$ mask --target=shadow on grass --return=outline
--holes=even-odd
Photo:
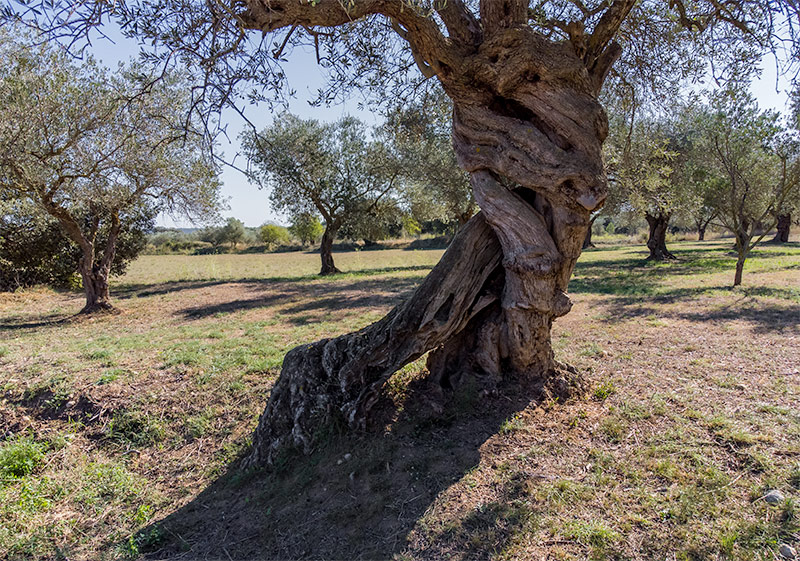
[[[28,329],[39,329],[63,326],[86,317],[78,314],[68,314],[56,313],[51,314],[36,316],[36,319],[32,321],[30,316],[11,316],[2,318],[0,322],[0,332],[9,331],[14,331]]]
[[[146,544],[149,536],[160,536],[145,554],[148,559],[387,559],[409,547],[407,536],[438,496],[480,463],[480,447],[500,429],[506,419],[533,403],[531,399],[520,397],[518,389],[502,397],[479,398],[476,388],[455,396],[442,414],[436,414],[422,401],[429,390],[421,380],[411,386],[403,408],[383,407],[375,427],[386,427],[364,435],[335,438],[327,446],[307,457],[289,457],[277,471],[243,474],[233,467],[185,506],[140,533],[138,540]],[[467,513],[460,522],[461,532],[427,536],[423,548],[435,554],[455,547],[472,559],[487,559],[502,549],[526,519],[505,502],[478,513]],[[510,501],[522,491],[510,483],[506,495]],[[491,542],[474,539],[479,531],[491,535]]]
[[[137,298],[164,295],[186,290],[191,290],[224,285],[271,285],[281,283],[331,282],[350,278],[367,277],[393,273],[419,271],[428,271],[433,267],[422,265],[364,269],[349,271],[339,274],[326,276],[312,275],[285,277],[280,276],[225,279],[200,279],[152,284],[128,284],[112,285],[112,298],[117,299]]]
[[[742,288],[735,289],[728,286],[700,287],[674,289],[651,296],[620,296],[608,299],[602,305],[609,321],[613,322],[638,318],[650,318],[654,317],[682,319],[694,322],[723,322],[739,320],[751,324],[754,331],[761,333],[770,332],[787,332],[800,329],[800,291],[791,289],[762,287]],[[697,298],[714,292],[724,292],[741,295],[732,302],[722,307],[707,307],[698,303]],[[786,303],[769,303],[753,300],[753,296],[763,296],[786,301]],[[688,305],[676,310],[664,309],[664,304],[684,303]]]
[[[176,313],[188,319],[201,319],[206,317],[279,305],[291,304],[281,309],[281,314],[296,314],[313,311],[330,311],[376,307],[384,307],[397,304],[409,295],[417,285],[419,279],[413,277],[396,279],[367,279],[349,280],[344,278],[311,284],[293,283],[275,283],[268,287],[261,283],[252,283],[255,289],[266,289],[261,296],[185,308]],[[307,318],[297,318],[298,323],[307,324]],[[290,322],[295,318],[287,318]]]

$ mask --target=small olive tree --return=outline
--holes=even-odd
[[[712,105],[699,109],[696,114],[696,126],[709,170],[719,178],[713,203],[718,212],[716,220],[734,234],[737,257],[734,286],[741,285],[744,264],[749,253],[777,223],[780,209],[786,201],[794,197],[800,187],[800,152],[797,138],[780,125],[778,113],[760,110],[750,95],[734,92],[717,95]]]
[[[354,224],[370,213],[388,197],[397,184],[401,168],[384,143],[368,140],[366,127],[355,118],[347,117],[329,125],[315,120],[304,120],[290,114],[283,114],[275,119],[274,124],[259,133],[252,131],[243,134],[243,146],[249,161],[249,180],[270,189],[270,199],[275,210],[297,216],[318,213],[323,217],[325,224],[320,251],[322,264],[320,274],[325,275],[339,272],[334,263],[332,252],[333,243],[340,229],[348,223]]]

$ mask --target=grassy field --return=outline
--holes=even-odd
[[[89,560],[122,558],[239,559],[775,559],[780,543],[800,545],[800,243],[759,248],[745,266],[744,286],[730,290],[735,260],[726,241],[672,244],[679,263],[649,264],[641,247],[607,247],[584,252],[571,285],[574,310],[556,323],[552,337],[558,358],[579,367],[592,387],[586,398],[566,403],[538,402],[512,392],[483,398],[466,389],[451,398],[443,414],[435,414],[424,398],[424,360],[408,366],[391,380],[369,433],[337,438],[308,458],[298,458],[273,473],[241,473],[235,469],[279,370],[284,353],[293,346],[356,329],[374,321],[409,293],[441,255],[441,251],[380,251],[336,254],[343,275],[320,280],[316,254],[144,256],[112,288],[121,315],[71,320],[82,305],[81,295],[38,289],[0,296],[0,558]],[[772,507],[762,497],[769,490],[779,489],[787,499]]]

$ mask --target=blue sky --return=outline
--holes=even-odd
[[[309,103],[324,82],[323,73],[316,63],[313,50],[295,49],[284,68],[290,87],[297,93],[288,103],[291,112],[304,118],[313,118],[323,121],[333,121],[345,115],[355,115],[370,124],[378,124],[377,116],[358,109],[358,99],[352,99],[338,105],[326,107],[313,107]],[[269,221],[286,224],[286,218],[274,212],[270,206],[267,192],[249,183],[241,172],[227,166],[222,170],[223,194],[230,208],[222,213],[224,217],[232,216],[241,220],[248,226],[257,226]],[[776,71],[773,59],[766,59],[761,77],[751,88],[761,107],[784,111],[787,103],[786,81],[782,79],[776,81]],[[139,48],[135,43],[110,30],[104,29],[115,42],[100,38],[95,41],[90,49],[94,56],[112,69],[120,62],[125,62],[137,55]],[[223,139],[221,146],[227,158],[233,158],[239,149],[238,135],[244,128],[244,124],[238,116],[229,112],[222,117],[228,121],[228,134],[230,141]],[[259,128],[269,125],[272,115],[265,107],[261,118],[258,108],[251,108],[247,114]],[[161,215],[158,220],[158,226],[192,226],[184,220]],[[235,164],[244,165],[240,157]]]

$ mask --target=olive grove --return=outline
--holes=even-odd
[[[249,465],[273,463],[288,447],[312,452],[322,428],[338,422],[353,429],[364,426],[385,382],[402,366],[428,353],[430,383],[446,391],[472,376],[486,386],[506,381],[566,397],[582,386],[575,370],[555,360],[550,339],[552,322],[571,310],[567,287],[589,227],[591,213],[603,205],[608,191],[602,149],[609,123],[599,96],[608,78],[624,81],[627,71],[641,79],[675,80],[710,60],[721,72],[745,70],[758,62],[759,53],[795,37],[799,8],[789,0],[702,0],[690,3],[679,0],[548,1],[531,4],[526,0],[273,0],[145,2],[58,2],[42,5],[44,16],[21,14],[55,36],[79,37],[107,17],[122,22],[128,33],[157,43],[153,56],[162,61],[175,57],[193,65],[210,86],[195,91],[197,103],[209,108],[221,107],[248,84],[259,83],[263,89],[250,99],[283,91],[279,60],[286,48],[310,44],[331,80],[320,95],[323,101],[339,99],[355,87],[379,100],[402,100],[425,88],[424,79],[436,79],[453,103],[452,142],[460,166],[467,172],[480,212],[461,228],[442,259],[406,302],[397,306],[383,319],[355,333],[303,345],[289,352],[254,436]]]

